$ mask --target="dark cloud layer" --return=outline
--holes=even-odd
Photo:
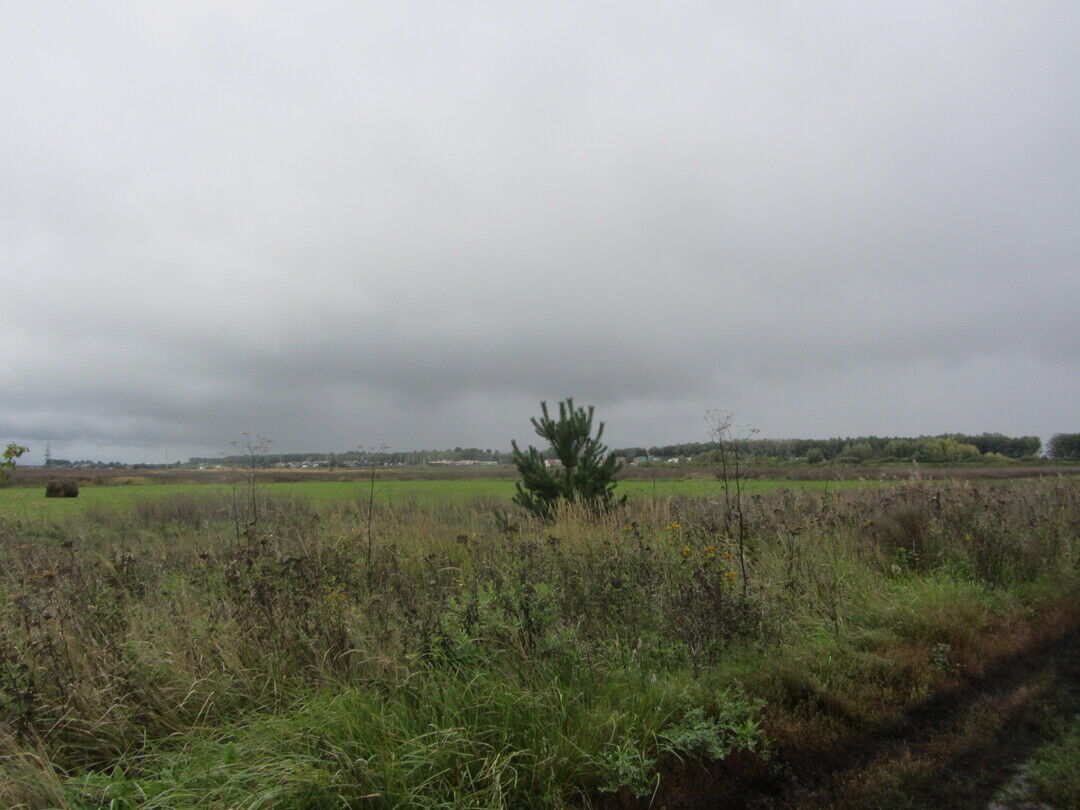
[[[772,436],[996,430],[1039,434],[1080,429],[1080,333],[1075,324],[1080,278],[1080,7],[1067,3],[853,4],[320,4],[71,4],[27,3],[0,24],[0,436],[60,455],[143,459],[217,452],[245,429],[271,436],[280,449],[478,445],[499,447],[524,434],[538,400],[571,394],[600,406],[614,444],[703,439],[706,408],[725,407]]]

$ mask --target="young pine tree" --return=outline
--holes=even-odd
[[[540,451],[531,445],[524,452],[512,441],[513,461],[521,476],[513,501],[539,517],[550,520],[559,501],[566,500],[581,503],[594,512],[599,512],[624,502],[626,497],[616,498],[614,494],[615,483],[614,478],[621,466],[614,458],[605,457],[607,448],[601,441],[604,425],[600,423],[593,438],[594,407],[574,407],[573,398],[559,403],[559,419],[551,419],[546,402],[541,403],[542,417],[530,419],[538,436],[548,441],[560,464],[556,467],[549,467]]]

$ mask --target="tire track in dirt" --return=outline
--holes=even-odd
[[[891,729],[882,730],[863,742],[843,765],[817,777],[791,786],[776,797],[745,804],[765,808],[834,808],[894,808],[898,810],[945,807],[961,810],[984,810],[1031,752],[1046,739],[1048,719],[1080,708],[1080,632],[1074,630],[1059,639],[1001,662],[973,685],[928,701]]]
[[[1031,642],[987,667],[978,679],[923,701],[895,721],[851,737],[832,750],[794,749],[779,752],[786,776],[779,776],[754,755],[737,754],[719,763],[667,763],[663,766],[657,795],[641,800],[610,796],[596,804],[604,808],[653,808],[657,810],[699,810],[703,808],[752,808],[756,810],[920,810],[939,807],[960,810],[985,810],[1004,784],[1015,776],[1016,769],[1047,736],[1047,721],[1057,714],[1080,711],[1080,628],[1073,621],[1054,634],[1044,626]]]

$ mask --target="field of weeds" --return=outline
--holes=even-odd
[[[642,497],[598,521],[569,507],[552,523],[540,523],[490,502],[312,501],[254,487],[237,493],[191,492],[56,515],[0,513],[0,806],[32,808],[334,807],[463,808],[744,805],[750,790],[764,802],[806,775],[812,762],[839,762],[855,745],[938,698],[977,682],[1000,661],[1074,632],[1080,619],[1080,485],[1065,479],[1001,485],[938,482],[821,492],[749,492],[743,499]]]

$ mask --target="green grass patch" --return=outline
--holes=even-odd
[[[1030,772],[1035,795],[1038,799],[1059,808],[1080,808],[1080,715],[1060,724],[1060,733],[1050,742],[1040,748],[1030,762]]]
[[[45,498],[44,487],[13,487],[0,490],[0,513],[15,517],[76,512],[85,506],[126,508],[136,499],[207,493],[230,494],[234,488],[228,484],[206,483],[177,483],[179,484],[83,485],[76,499]],[[476,499],[487,498],[509,502],[515,491],[515,481],[503,479],[448,479],[444,480],[392,480],[375,482],[375,501],[390,506],[396,503],[415,502],[428,504],[463,503]],[[259,483],[258,491],[272,497],[301,498],[319,504],[366,501],[369,491],[366,482],[313,481],[301,482]],[[620,482],[617,489],[634,497],[723,497],[722,486],[718,481],[691,479],[649,482],[638,480]],[[779,479],[762,479],[742,482],[745,495],[759,494],[778,489],[818,492],[853,489],[883,483],[869,480],[821,481],[794,481]],[[236,488],[240,499],[244,497],[244,486]]]
[[[636,665],[579,667],[558,659],[524,673],[500,670],[495,659],[477,670],[448,670],[438,667],[417,673],[387,691],[350,687],[319,691],[281,715],[264,714],[212,734],[193,734],[152,750],[125,767],[72,779],[68,786],[75,806],[125,808],[268,807],[337,808],[367,806],[382,808],[543,808],[579,806],[588,793],[625,790],[640,797],[652,793],[658,780],[657,761],[664,753],[721,757],[737,750],[762,750],[763,737],[755,718],[761,707],[736,691],[716,689],[685,671],[666,672],[662,678]]]

